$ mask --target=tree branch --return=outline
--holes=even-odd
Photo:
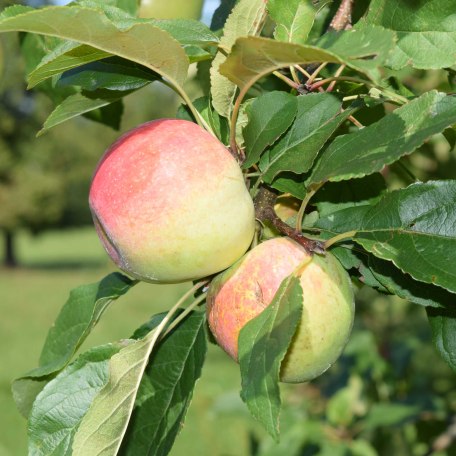
[[[340,31],[351,27],[352,16],[352,12],[354,0],[342,0],[340,5],[336,13],[329,26],[329,30]]]
[[[281,233],[287,236],[295,241],[303,247],[307,253],[312,254],[316,253],[323,254],[325,253],[324,244],[319,241],[307,238],[301,233],[297,231],[280,219],[275,212],[274,205],[277,197],[276,193],[262,185],[255,199],[255,216],[260,221],[268,221]]]

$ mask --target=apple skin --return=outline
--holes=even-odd
[[[108,149],[99,163],[92,181],[89,197],[89,203],[97,232],[107,252],[120,268],[137,279],[158,283],[175,283],[192,280],[211,275],[228,267],[241,257],[248,248],[254,235],[255,225],[253,202],[245,185],[242,173],[238,164],[225,146],[198,125],[188,121],[173,119],[164,119],[145,123],[125,134]]]
[[[327,252],[325,256],[312,255],[311,259],[302,247],[289,238],[274,238],[259,244],[229,269],[218,275],[211,283],[207,298],[207,313],[209,326],[217,342],[233,359],[237,360],[239,332],[245,324],[264,310],[271,302],[282,281],[307,259],[311,260],[305,265],[300,273],[300,282],[303,289],[303,310],[302,317],[281,367],[280,378],[283,382],[298,383],[310,380],[318,376],[328,369],[340,355],[350,335],[354,317],[354,296],[351,282],[347,273],[333,255]]]
[[[185,19],[193,19],[197,20],[200,18],[203,4],[203,0],[141,0],[141,3],[139,11],[139,17],[144,18],[169,19],[174,19],[178,18]]]

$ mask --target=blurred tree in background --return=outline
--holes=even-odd
[[[87,198],[91,177],[99,158],[105,149],[119,134],[114,132],[121,126],[113,121],[114,130],[79,117],[52,130],[37,138],[36,136],[52,109],[48,96],[64,98],[68,93],[68,87],[55,88],[52,81],[47,81],[33,90],[27,90],[24,80],[24,68],[34,63],[22,61],[20,46],[36,47],[35,58],[39,62],[41,58],[39,37],[23,34],[19,37],[10,34],[1,36],[0,45],[3,54],[0,85],[0,230],[3,236],[4,252],[3,264],[8,267],[17,266],[18,260],[14,244],[15,233],[22,228],[38,233],[51,228],[65,228],[91,224],[91,218]],[[154,92],[155,105],[146,105],[142,100],[151,98],[137,94],[129,99],[124,118],[125,129],[140,122],[165,115],[172,115],[176,108],[176,99],[166,88],[151,86],[143,90]],[[110,112],[108,107],[90,113],[91,121]],[[14,2],[0,1],[0,10]],[[32,6],[43,5],[52,2],[34,1]]]

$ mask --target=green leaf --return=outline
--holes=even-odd
[[[135,64],[126,60],[115,57],[83,65],[69,71],[65,71],[57,81],[57,85],[72,85],[80,87],[84,90],[93,91],[100,89],[105,89],[115,91],[131,91],[142,87],[157,79],[157,75],[148,69]]]
[[[251,413],[265,428],[274,439],[278,441],[279,433],[279,418],[281,402],[279,384],[280,366],[295,332],[301,316],[303,297],[299,278],[292,275],[283,281],[270,305],[265,308],[262,313],[250,321],[241,329],[238,340],[239,346],[239,358],[242,381],[241,397],[248,407]]]
[[[430,284],[417,281],[394,266],[391,262],[377,258],[373,255],[369,255],[368,263],[370,270],[374,276],[387,291],[411,302],[428,307],[442,307],[456,305],[456,294],[451,293],[444,289]]]
[[[111,54],[86,45],[80,45],[74,42],[65,41],[48,53],[36,67],[28,76],[28,88],[32,88],[43,81],[53,76],[83,65],[103,59],[112,55]]]
[[[175,438],[182,428],[186,412],[190,403],[195,383],[200,376],[206,352],[205,313],[200,311],[191,314],[173,331],[159,345],[151,358],[148,366],[142,379],[136,400],[136,404],[120,454],[125,455],[135,455],[146,454],[150,456],[168,454]]]
[[[372,255],[360,247],[350,242],[343,242],[345,243],[331,248],[331,253],[334,254],[351,276],[357,279],[362,283],[377,290],[382,293],[389,294],[389,290],[383,286],[373,273],[369,266],[369,262]],[[390,264],[392,269],[395,269],[394,265]]]
[[[112,54],[97,49],[93,47],[70,41],[65,41],[55,48],[44,57],[42,61],[29,76],[29,87],[32,87],[46,79],[53,76],[88,63],[95,62],[108,57],[112,56]],[[195,61],[210,57],[210,54],[202,50],[199,46],[205,46],[212,45],[218,42],[218,37],[211,32],[205,25],[197,21],[187,20],[135,20],[130,17],[130,22],[137,23],[149,23],[167,32],[183,45],[185,50],[191,61]],[[133,68],[138,72],[143,71],[146,79],[150,78],[149,74],[151,74],[147,69],[137,66]],[[126,61],[123,61],[123,69],[127,71],[127,75],[131,75]],[[117,59],[118,63],[123,60]],[[108,73],[112,72],[107,68]]]
[[[317,14],[327,3],[319,4],[318,7],[310,0],[269,0],[267,8],[270,15],[276,24],[274,36],[277,40],[282,41],[303,44],[307,41],[308,37],[313,25]]]
[[[453,66],[456,62],[456,55],[454,51],[456,44],[456,6],[454,0],[431,0],[411,2],[392,0],[373,0],[370,4],[370,8],[366,19],[367,23],[381,25],[396,32],[398,39],[397,44],[387,62],[392,68],[399,69],[409,65],[421,69],[436,69]]]
[[[333,395],[329,399],[326,408],[326,417],[331,424],[337,427],[348,427],[352,425],[357,416],[361,414],[365,406],[363,399],[363,380],[356,374],[349,377],[348,385],[340,389]]]
[[[324,217],[334,212],[350,207],[369,204],[376,202],[386,190],[386,185],[385,180],[380,173],[375,173],[361,178],[338,182],[328,182],[319,190],[311,200],[310,204],[316,207],[320,217]]]
[[[456,97],[450,96],[435,91],[431,91],[397,109],[377,122],[354,133],[337,137],[323,153],[319,156],[310,176],[307,181],[307,185],[315,184],[328,181],[339,181],[367,175],[382,169],[384,165],[391,164],[402,156],[411,153],[423,144],[425,140],[456,122]]]
[[[445,308],[427,308],[427,313],[432,333],[433,341],[438,351],[442,357],[455,372],[456,370],[456,307],[453,302],[453,306]]]
[[[141,382],[151,354],[164,330],[176,309],[175,306],[161,321],[158,325],[139,340],[122,349],[109,360],[109,379],[106,385],[95,398],[89,410],[81,422],[74,439],[72,456],[83,456],[91,454],[117,455],[125,434],[130,419]],[[156,324],[159,319],[153,318],[152,325]]]
[[[271,39],[251,36],[238,38],[230,53],[220,68],[220,72],[240,88],[244,90],[252,85],[262,77],[278,69],[298,64],[319,62],[342,63],[375,79],[378,78],[377,68],[383,64],[385,56],[394,43],[394,34],[382,28],[373,26],[362,30],[355,29],[337,33],[329,33],[325,35],[317,42],[317,46],[303,45],[276,41]]]
[[[106,17],[103,11],[75,6],[69,7],[61,7],[55,6],[31,11],[8,18],[0,20],[0,32],[21,31],[36,33],[78,42],[143,65],[165,77],[174,85],[180,88],[187,77],[188,59],[179,43],[166,32],[147,22],[136,23],[125,29],[120,30]],[[90,33],[85,32],[90,29]],[[169,59],[170,54],[173,58]]]
[[[420,406],[395,403],[380,403],[376,404],[373,404],[364,422],[364,429],[369,430],[377,429],[378,427],[400,425],[405,421],[416,418],[420,410]]]
[[[456,237],[456,180],[449,180],[414,184],[409,187],[385,194],[377,203],[345,209],[331,214],[317,222],[316,226],[332,233],[345,233],[356,229],[355,241],[377,257],[391,261],[399,268],[410,275],[416,280],[437,285],[455,293],[456,289],[456,252],[454,248]]]
[[[358,246],[347,243],[331,248],[331,251],[349,272],[361,281],[362,283],[375,289],[382,293],[396,295],[413,303],[428,307],[443,307],[453,305],[456,301],[456,294],[451,293],[440,287],[427,283],[416,281],[410,275],[403,272],[391,262],[386,260],[382,260]]]
[[[112,128],[115,130],[119,130],[124,110],[123,100],[120,99],[109,104],[83,114],[84,117]]]
[[[238,37],[242,36],[255,35],[260,32],[262,24],[262,18],[265,13],[266,3],[264,0],[240,0],[234,7],[226,21],[223,31],[223,35],[220,41],[220,46],[225,52],[229,52]],[[226,60],[225,54],[219,51],[216,55],[213,61],[210,72],[211,76],[211,94],[214,107],[221,116],[229,118],[236,90],[236,86],[220,72],[220,67]]]
[[[293,121],[295,117],[298,105],[296,97],[287,93],[278,91],[272,91],[259,97],[254,100],[247,111],[248,123],[243,131],[246,150],[246,159],[243,164],[243,168],[248,168],[257,162],[265,148],[271,145],[286,131]]]
[[[25,71],[29,74],[35,69],[50,50],[58,48],[61,44],[61,40],[48,36],[42,36],[30,33],[21,34],[21,53],[24,58],[25,64]],[[74,87],[55,87],[51,79],[47,79],[37,85],[36,90],[43,92],[56,104],[60,103],[67,97],[77,92]]]
[[[307,193],[305,183],[306,175],[297,175],[291,172],[283,172],[277,176],[277,177],[270,185],[281,192],[285,193],[289,193],[293,196],[302,200],[304,199]]]
[[[47,377],[41,377],[36,379],[32,378],[22,378],[14,380],[11,388],[14,401],[19,412],[24,418],[28,418],[34,402],[36,398],[41,391],[52,378],[52,376]]]
[[[120,344],[111,344],[94,348],[78,357],[76,361],[63,370],[60,374],[47,384],[37,397],[33,405],[28,422],[29,446],[29,454],[40,456],[59,454],[60,455],[71,455],[72,442],[78,426],[89,408],[92,401],[107,382],[109,377],[109,359],[122,348]]]
[[[213,45],[217,45],[219,41],[219,37],[209,29],[206,25],[199,21],[190,19],[163,19],[159,20],[155,19],[148,19],[147,21],[167,32],[183,45],[190,45],[204,47]]]
[[[259,165],[261,171],[266,182],[271,182],[277,174],[283,171],[290,171],[296,174],[306,173],[311,167],[318,153],[337,128],[350,114],[353,110],[347,110],[340,114],[342,104],[337,97],[328,93],[318,93],[299,97],[297,114],[294,123],[285,135],[268,151],[263,156]]]
[[[63,307],[54,324],[49,331],[40,356],[39,367],[27,373],[25,377],[41,377],[58,372],[67,365],[77,350],[85,340],[104,312],[111,303],[131,289],[137,282],[130,279],[119,273],[112,273],[99,282],[79,287],[71,291],[69,298]]]
[[[206,122],[211,128],[221,142],[227,145],[229,141],[229,126],[226,118],[220,116],[213,108],[209,97],[201,97],[193,101],[194,106]],[[185,120],[194,121],[194,118],[190,110],[187,105],[181,105],[178,110],[176,117]]]
[[[112,91],[100,91],[93,94],[85,92],[72,95],[67,98],[60,104],[53,111],[46,120],[42,128],[38,133],[39,136],[46,131],[66,121],[78,116],[103,107],[118,101],[126,94],[126,92]]]

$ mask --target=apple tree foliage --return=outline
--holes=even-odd
[[[426,309],[435,347],[452,370],[456,370],[456,185],[455,179],[422,181],[410,171],[410,156],[437,139],[454,148],[456,116],[455,80],[456,0],[430,0],[423,2],[384,0],[331,2],[303,0],[222,0],[209,27],[195,20],[165,20],[137,18],[138,0],[78,0],[65,7],[53,6],[36,9],[15,4],[0,14],[0,32],[21,32],[29,88],[43,90],[56,105],[42,126],[41,133],[81,115],[118,129],[124,97],[149,84],[160,82],[172,88],[184,101],[176,116],[200,123],[237,155],[254,199],[264,191],[274,195],[287,194],[297,199],[301,209],[283,225],[273,216],[262,219],[259,236],[288,232],[315,241],[335,254],[359,288],[370,287],[384,294],[396,295]],[[20,412],[27,418],[30,455],[161,455],[169,452],[185,418],[195,383],[201,375],[208,340],[201,283],[196,284],[168,314],[155,315],[129,338],[76,354],[107,308],[137,283],[121,273],[113,273],[96,283],[73,289],[46,338],[38,366],[14,381],[12,390]],[[285,279],[271,306],[244,328],[240,338],[242,388],[241,397],[255,418],[279,441],[280,390],[278,383],[280,366],[300,314],[300,299],[304,291],[294,278]],[[360,382],[354,377],[348,387],[335,393],[327,413],[330,422],[350,421]],[[362,425],[371,430],[379,423],[394,424],[417,414],[415,406],[393,403],[375,407]],[[192,101],[185,88],[191,64],[196,64],[204,95]],[[284,440],[290,444],[298,439],[292,419],[285,414],[280,427]],[[432,87],[415,84],[419,71],[436,70],[440,77]],[[322,429],[304,420],[300,425],[300,438],[316,439]],[[348,344],[347,354],[370,348],[369,335],[353,333],[359,345]],[[274,331],[286,318],[290,334]],[[399,186],[394,173],[404,174],[409,183]],[[372,454],[362,444],[350,454]],[[284,454],[295,454],[282,442]],[[195,294],[192,305],[184,305]]]

